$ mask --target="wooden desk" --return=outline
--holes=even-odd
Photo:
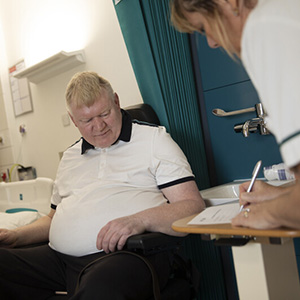
[[[293,241],[293,238],[300,237],[300,231],[283,228],[272,230],[258,230],[239,227],[232,227],[231,224],[213,225],[188,225],[188,223],[195,215],[177,221],[173,223],[172,227],[175,231],[188,233],[199,234],[207,236],[211,239],[228,238],[229,241],[238,238],[249,239],[249,242],[242,246],[232,246],[232,250],[237,281],[239,296],[241,300],[251,300],[255,299],[264,300],[300,299],[299,273],[298,272]]]

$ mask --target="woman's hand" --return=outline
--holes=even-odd
[[[257,181],[256,181],[251,192],[247,193],[248,185],[249,187],[250,182],[247,182],[243,183],[239,186],[240,198],[240,204],[255,203],[257,203],[268,200],[271,200],[280,196],[286,193],[289,190],[285,187],[278,186],[274,186],[260,180],[259,180]]]
[[[274,207],[277,204],[273,203],[274,199],[269,201],[265,201],[260,203],[253,204],[249,204],[241,213],[239,213],[236,217],[232,219],[232,226],[239,226],[248,227],[256,229],[271,229],[279,227],[282,225],[277,219],[273,217],[271,213],[273,205]]]
[[[254,186],[254,190],[249,193],[246,192],[249,183],[242,184],[240,187],[241,194],[240,195],[240,202],[246,204],[246,208],[234,218],[232,220],[232,226],[241,226],[259,229],[271,229],[283,226],[294,228],[300,228],[300,183],[298,180],[289,185],[276,187],[261,181],[257,181]]]

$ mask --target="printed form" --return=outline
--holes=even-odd
[[[239,203],[231,203],[233,204],[228,204],[209,207],[192,219],[188,224],[191,225],[205,225],[222,224],[231,223],[232,218],[233,218],[239,213],[240,207]]]

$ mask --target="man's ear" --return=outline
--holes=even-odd
[[[78,127],[75,121],[74,120],[74,119],[70,112],[68,112],[70,118],[75,126],[76,127]]]
[[[114,103],[118,106],[116,107],[120,108],[120,104],[119,97],[117,93],[114,93]]]

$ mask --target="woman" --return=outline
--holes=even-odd
[[[253,83],[268,114],[266,121],[269,129],[275,136],[280,148],[281,154],[286,165],[295,173],[296,183],[289,187],[272,187],[262,182],[256,182],[252,193],[245,193],[249,182],[240,186],[240,203],[248,204],[247,209],[233,219],[232,224],[234,225],[258,228],[273,228],[281,226],[300,228],[300,185],[299,181],[300,173],[300,121],[298,117],[300,110],[300,0],[173,0],[171,4],[173,25],[179,30],[185,32],[192,32],[197,31],[206,35],[208,45],[213,48],[223,47],[232,58],[237,57],[241,59]]]

